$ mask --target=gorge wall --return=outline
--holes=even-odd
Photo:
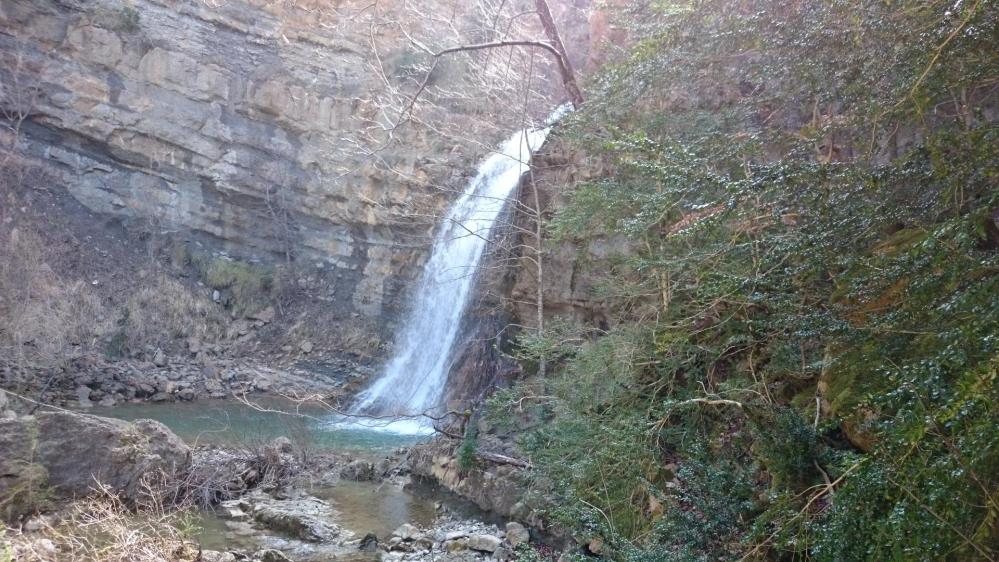
[[[5,1],[0,8],[0,55],[3,59],[4,113],[8,119],[24,118],[17,130],[20,150],[91,211],[149,225],[154,229],[188,237],[238,258],[266,261],[290,256],[335,278],[331,300],[346,309],[375,319],[393,314],[401,289],[414,277],[423,258],[436,215],[451,197],[445,188],[458,186],[474,158],[421,127],[400,127],[389,146],[384,130],[389,124],[378,103],[384,80],[405,64],[405,39],[398,27],[372,25],[372,15],[356,10],[362,3],[338,2],[337,11],[320,13],[303,3],[288,5],[256,0],[221,3],[165,0],[101,1]],[[384,74],[372,70],[372,48],[381,52]]]

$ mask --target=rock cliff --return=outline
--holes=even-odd
[[[307,3],[279,4],[258,0],[217,3],[172,0],[12,1],[0,5],[0,56],[3,60],[3,114],[18,121],[18,141],[23,151],[91,210],[147,225],[153,229],[193,239],[237,257],[263,261],[293,256],[335,278],[334,300],[369,318],[391,315],[397,295],[423,259],[434,216],[448,201],[446,187],[458,184],[466,168],[460,152],[417,126],[398,129],[389,147],[378,99],[383,80],[405,66],[405,40],[397,27],[379,26],[352,2],[337,2],[337,10],[320,12]],[[372,71],[373,45],[381,52],[383,72]]]

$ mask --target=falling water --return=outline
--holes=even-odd
[[[374,417],[363,424],[403,433],[419,433],[432,429],[428,418],[420,416],[441,411],[453,348],[473,284],[475,273],[495,222],[528,166],[532,152],[541,146],[560,111],[555,113],[544,128],[517,132],[479,166],[477,173],[451,208],[435,239],[431,255],[422,273],[413,304],[397,336],[394,355],[387,364],[383,373],[367,390],[360,394],[351,412]]]

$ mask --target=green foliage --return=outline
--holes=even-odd
[[[106,6],[99,6],[94,8],[92,13],[95,22],[102,27],[127,34],[134,33],[141,29],[140,25],[141,15],[138,9],[130,5],[123,5],[118,9]]]
[[[5,476],[6,481],[4,489],[0,491],[0,521],[15,522],[22,518],[51,508],[51,490],[48,484],[48,472],[44,466],[33,461],[38,447],[38,428],[34,425],[29,425],[26,431],[29,445],[24,458],[10,458],[5,461],[10,474]]]
[[[123,6],[118,13],[118,20],[117,29],[125,32],[132,33],[138,31],[140,28],[140,13],[134,6]]]
[[[469,426],[459,447],[456,456],[459,469],[466,472],[472,469],[476,466],[476,454],[478,447],[478,431],[475,427]]]
[[[561,321],[523,339],[522,358],[556,367],[543,383],[549,420],[523,442],[560,500],[550,515],[580,538],[603,536],[617,557],[636,560],[796,559],[835,560],[989,559],[999,553],[999,415],[995,377],[999,348],[999,240],[993,232],[999,207],[995,78],[999,8],[987,2],[706,1],[630,3],[622,24],[636,41],[628,56],[595,80],[586,106],[563,136],[614,170],[603,179],[570,187],[552,226],[556,243],[581,245],[610,236],[629,242],[598,288],[616,318],[606,332]]]
[[[274,270],[270,267],[200,254],[196,254],[191,256],[191,262],[209,287],[226,292],[226,304],[236,312],[242,314],[253,312],[265,307],[275,290]]]

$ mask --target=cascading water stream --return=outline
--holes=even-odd
[[[420,433],[432,431],[432,425],[425,415],[441,412],[453,349],[472,288],[476,271],[494,225],[508,198],[528,168],[532,152],[542,145],[553,122],[566,110],[560,109],[554,113],[544,128],[519,131],[483,162],[461,196],[453,205],[435,238],[431,255],[422,273],[412,306],[396,337],[395,352],[379,378],[357,398],[350,412],[364,417],[359,424],[401,433]]]

